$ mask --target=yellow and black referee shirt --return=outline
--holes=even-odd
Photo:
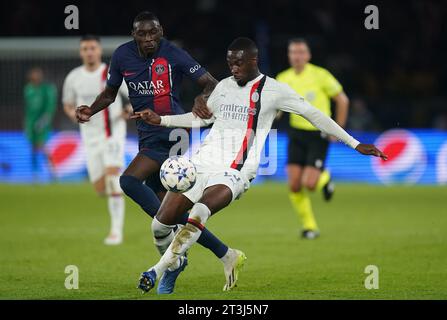
[[[287,84],[298,93],[302,96],[310,103],[325,114],[331,117],[330,99],[340,93],[343,89],[341,85],[330,72],[323,68],[309,63],[308,62],[300,74],[297,74],[293,68],[290,68],[278,74],[276,80]],[[294,128],[304,130],[318,130],[309,122],[299,115],[294,114],[290,114],[290,125]]]

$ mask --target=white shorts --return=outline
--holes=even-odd
[[[100,142],[85,144],[86,157],[87,163],[87,169],[90,182],[94,183],[104,176],[107,168],[114,167],[122,168],[124,165],[124,149],[125,139],[123,138],[110,137]]]
[[[232,201],[240,198],[244,192],[248,190],[250,183],[241,172],[235,169],[231,168],[225,171],[208,173],[206,172],[198,173],[197,176],[196,182],[193,188],[183,193],[186,197],[194,203],[197,203],[201,198],[203,194],[205,189],[211,186],[220,184],[225,185],[230,188],[233,196]]]

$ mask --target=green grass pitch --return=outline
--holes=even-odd
[[[231,246],[243,250],[248,259],[239,279],[238,287],[228,293],[222,292],[224,281],[222,264],[211,252],[196,244],[189,252],[190,264],[178,280],[175,294],[168,296],[157,296],[153,290],[144,296],[135,288],[140,274],[159,259],[152,243],[150,228],[151,219],[127,198],[124,245],[108,248],[102,242],[108,231],[109,220],[105,200],[96,197],[89,184],[70,185],[26,186],[0,185],[0,299],[447,299],[447,187],[432,187],[378,186],[339,184],[332,203],[323,202],[320,194],[313,195],[313,202],[322,235],[317,241],[305,241],[298,238],[299,225],[288,201],[287,188],[284,184],[269,183],[254,186],[241,199],[209,220],[207,227]],[[379,289],[366,290],[364,286],[365,275],[364,270],[367,265],[376,265],[379,269]],[[79,290],[67,290],[64,286],[66,265],[76,265],[79,269]]]

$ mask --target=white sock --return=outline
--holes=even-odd
[[[123,195],[116,195],[114,196],[108,196],[108,206],[109,212],[111,219],[111,233],[116,235],[121,236],[123,232],[124,219],[125,211],[125,203]]]
[[[162,257],[172,242],[174,238],[174,231],[175,225],[168,225],[161,223],[155,216],[151,226],[154,239],[154,243],[157,249]],[[168,269],[172,271],[180,267],[180,259],[177,259]]]
[[[172,253],[172,248],[173,244],[175,245],[176,238],[180,235],[178,234],[177,234],[173,241],[159,261],[155,266],[150,269],[154,269],[156,273],[158,278],[160,278],[167,269],[174,270],[180,265],[178,265],[180,257],[184,254],[176,253]]]
[[[175,261],[173,261],[175,262],[171,264],[168,268],[169,271],[173,271],[179,268],[181,264],[181,257],[180,257]]]
[[[187,224],[178,232],[158,263],[153,268],[159,278],[169,267],[170,267],[179,260],[179,259],[198,239],[207,220],[210,215],[210,211],[207,206],[201,203],[196,203],[191,210]]]
[[[220,259],[223,264],[227,264],[228,263],[234,259],[234,254],[233,249],[229,248],[228,249],[228,250],[224,256],[220,258]]]
[[[154,238],[154,244],[161,255],[163,255],[167,249],[174,238],[174,234],[173,229],[176,227],[173,225],[168,225],[161,223],[155,216],[151,224],[152,233]]]
[[[154,237],[154,243],[156,247],[162,256],[165,253],[169,246],[172,242],[174,238],[174,231],[170,230],[168,235],[163,238],[159,239],[158,239]],[[168,269],[168,270],[172,271],[175,270],[180,267],[180,258],[179,258],[171,264]],[[156,218],[154,218],[155,222]]]

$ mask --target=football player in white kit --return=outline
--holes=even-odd
[[[91,117],[90,121],[79,125],[82,140],[86,153],[87,167],[89,179],[98,195],[107,197],[108,205],[111,221],[111,227],[109,235],[105,238],[104,243],[108,245],[117,245],[122,243],[125,208],[125,202],[119,182],[119,176],[124,165],[124,147],[126,136],[126,118],[133,112],[129,103],[124,109],[121,97],[117,97],[114,103],[108,108]],[[104,88],[106,81],[108,66],[102,62],[102,50],[99,38],[93,35],[83,36],[80,42],[80,56],[83,64],[70,72],[66,77],[64,82],[62,98],[64,110],[67,115],[73,122],[77,123],[75,112],[77,105],[90,105]],[[121,85],[120,90],[121,95],[127,98],[128,94],[126,85]]]
[[[209,217],[240,197],[249,187],[256,174],[259,165],[261,152],[278,110],[301,115],[322,131],[337,138],[361,154],[378,156],[386,161],[387,157],[373,145],[360,143],[341,128],[337,123],[307,102],[290,87],[260,73],[257,64],[257,48],[254,42],[247,38],[238,38],[228,47],[227,62],[233,76],[220,81],[207,101],[207,105],[213,116],[207,120],[196,117],[197,112],[180,115],[160,116],[150,110],[136,113],[134,117],[138,117],[151,124],[164,126],[187,127],[204,126],[215,123],[197,152],[191,159],[197,168],[198,176],[194,187],[183,194],[168,192],[156,216],[162,223],[191,209],[188,222],[175,236],[165,253],[157,264],[141,274],[139,288],[146,292],[152,288],[157,280],[170,265],[177,261],[196,241]],[[225,286],[232,287],[234,283],[230,280]],[[232,278],[237,281],[236,273]]]

